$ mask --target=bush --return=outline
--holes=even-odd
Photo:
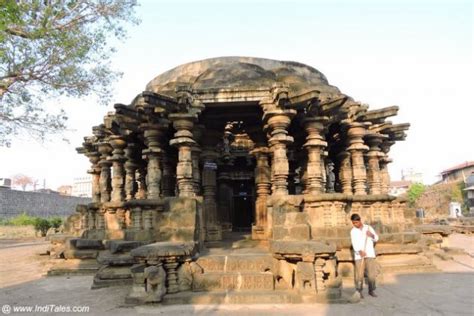
[[[413,207],[418,199],[423,193],[425,191],[425,187],[423,184],[419,183],[413,183],[410,187],[408,191],[408,201],[410,206]]]
[[[59,217],[54,217],[50,219],[49,220],[49,221],[52,227],[56,229],[57,229],[61,226],[63,219]]]
[[[21,214],[16,216],[10,219],[9,222],[10,225],[19,226],[35,225],[35,222],[36,218],[32,216],[25,214],[27,213],[23,213]]]
[[[52,225],[49,220],[42,218],[36,218],[34,223],[34,227],[37,232],[41,232],[41,236],[44,237],[46,236],[47,232],[52,226]]]

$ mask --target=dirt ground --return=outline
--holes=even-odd
[[[206,305],[148,306],[128,307],[124,305],[124,299],[128,291],[128,287],[119,287],[91,290],[92,276],[58,277],[43,277],[49,266],[48,257],[38,255],[46,250],[48,243],[39,239],[27,240],[0,240],[0,307],[37,306],[42,307],[52,304],[56,306],[85,306],[89,309],[88,314],[105,315],[153,314],[168,315],[266,315],[270,314],[283,315],[414,315],[474,315],[474,236],[456,234],[451,236],[448,241],[449,246],[463,248],[469,254],[453,255],[453,260],[445,261],[435,257],[434,262],[442,272],[438,273],[384,275],[384,284],[377,288],[378,298],[367,297],[357,304],[308,304],[290,305],[286,304],[246,305]],[[67,313],[36,313],[40,315],[58,315]],[[350,295],[353,290],[346,287],[344,295]],[[21,314],[11,310],[10,314]],[[8,308],[1,311],[8,313]]]

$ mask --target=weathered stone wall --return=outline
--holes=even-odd
[[[442,218],[446,218],[449,214],[449,203],[453,201],[459,202],[463,203],[462,197],[462,192],[461,188],[462,184],[461,182],[453,182],[449,183],[445,183],[433,185],[426,188],[425,192],[419,197],[415,204],[414,210],[420,208],[424,209],[424,214],[427,219]]]
[[[75,211],[77,204],[86,204],[91,202],[91,199],[78,197],[64,196],[52,193],[43,193],[13,190],[6,188],[0,188],[0,217],[5,218],[9,218],[25,213],[32,216],[46,217],[53,216],[67,216],[73,214]]]

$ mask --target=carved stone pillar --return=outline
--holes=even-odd
[[[348,150],[351,154],[351,158],[353,177],[353,187],[355,195],[367,195],[367,177],[365,164],[364,159],[364,152],[368,151],[368,147],[364,143],[363,138],[366,132],[366,126],[362,123],[354,122],[350,123],[347,134],[349,141],[349,145]]]
[[[306,142],[304,145],[307,151],[306,183],[305,193],[316,194],[325,191],[323,183],[324,174],[324,170],[322,166],[323,162],[322,155],[327,144],[324,140],[323,133],[324,125],[327,121],[327,117],[308,117],[303,120],[303,125],[307,133]]]
[[[276,110],[274,111],[269,111],[264,113],[264,119],[267,119],[267,128],[268,126],[270,136],[269,143],[273,155],[272,164],[272,194],[277,195],[288,195],[288,185],[287,181],[289,172],[289,166],[287,154],[287,145],[293,142],[293,137],[289,136],[287,129],[291,122],[291,118],[296,114],[296,110]]]
[[[173,125],[177,132],[174,134],[174,138],[170,141],[170,145],[178,147],[178,161],[176,173],[178,189],[180,197],[190,197],[195,196],[194,187],[192,161],[192,157],[191,150],[192,146],[196,144],[193,138],[192,129],[196,118],[195,115],[178,113],[176,114],[170,114],[169,118],[173,121]]]
[[[112,191],[111,202],[121,202],[125,200],[124,184],[125,184],[124,177],[125,179],[124,164],[125,159],[124,152],[124,148],[126,147],[126,143],[122,137],[114,135],[110,137],[110,143],[113,149],[112,155],[109,159],[112,163],[113,174],[112,181]]]
[[[216,152],[210,148],[206,148],[202,153],[202,157],[204,161],[202,176],[203,198],[204,215],[206,234],[206,240],[210,241],[221,240],[222,238],[222,229],[218,222],[217,213],[216,193],[217,189],[216,173],[217,167],[216,160],[218,156]]]
[[[338,154],[339,164],[339,180],[341,185],[342,193],[349,195],[353,195],[352,186],[352,173],[351,156],[349,152],[345,150],[343,150]]]
[[[134,199],[136,193],[138,188],[136,178],[136,173],[138,166],[136,159],[138,147],[135,143],[129,142],[125,151],[126,160],[125,165],[125,199],[128,201]]]
[[[101,169],[99,182],[100,190],[100,202],[104,203],[110,201],[111,193],[111,172],[110,170],[111,162],[107,159],[112,151],[112,149],[108,142],[102,142],[98,144],[99,152],[101,155],[101,160],[99,161],[99,165]]]
[[[95,152],[91,152],[87,154],[87,155],[92,165],[90,171],[89,169],[88,173],[91,174],[92,185],[92,202],[95,203],[100,203],[100,198],[101,194],[100,189],[100,178],[101,168],[99,165],[100,157],[99,153]]]
[[[389,156],[384,156],[380,161],[380,170],[381,190],[381,194],[387,194],[389,193],[390,185],[390,177],[388,169],[388,164],[393,160],[387,157]]]
[[[269,236],[268,226],[267,201],[268,197],[271,193],[271,170],[268,162],[269,158],[269,149],[265,147],[260,147],[255,149],[250,153],[256,156],[255,180],[256,188],[256,201],[255,205],[256,213],[256,222],[252,229],[252,239],[267,239]]]
[[[159,124],[142,124],[141,127],[144,131],[145,143],[148,148],[142,151],[148,162],[147,167],[146,186],[147,184],[147,199],[156,199],[160,198],[161,192],[162,169],[161,166],[162,145],[163,131],[167,129],[169,122],[163,119]]]
[[[368,162],[367,179],[369,190],[369,194],[381,194],[381,177],[380,166],[379,161],[384,155],[379,147],[383,140],[383,136],[380,134],[369,134],[365,137],[369,146],[369,150],[367,154]]]
[[[381,193],[383,194],[387,194],[389,193],[390,185],[390,177],[388,169],[388,164],[392,162],[392,160],[388,155],[390,148],[394,143],[393,141],[385,140],[384,140],[380,146],[382,150],[383,154],[379,161],[380,166],[381,188]]]

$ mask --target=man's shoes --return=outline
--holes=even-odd
[[[374,293],[376,292],[370,291],[369,291],[369,295],[373,297],[377,297],[379,296]]]
[[[362,293],[362,291],[359,292],[360,295],[360,299],[363,299],[364,297]]]

